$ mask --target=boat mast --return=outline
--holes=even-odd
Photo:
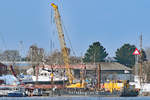
[[[140,39],[140,85],[141,87],[143,81],[143,77],[142,73],[143,75],[143,69],[142,71],[143,65],[142,67],[143,63],[142,56],[143,56],[142,51],[142,34],[141,32]]]

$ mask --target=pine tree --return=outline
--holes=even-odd
[[[136,47],[133,45],[128,44],[124,44],[121,48],[117,49],[116,53],[116,57],[115,58],[117,61],[118,62],[121,64],[122,64],[129,67],[133,67],[135,63],[135,57],[136,56],[132,55]]]
[[[84,62],[94,62],[92,63],[96,62],[100,62],[105,61],[103,60],[107,57],[108,53],[106,53],[106,51],[104,47],[99,43],[101,42],[95,42],[91,45],[90,45],[86,53],[85,54],[84,58],[83,59]]]

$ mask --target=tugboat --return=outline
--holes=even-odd
[[[125,82],[124,85],[122,92],[121,90],[121,95],[119,96],[124,97],[134,97],[139,95],[139,90],[134,88],[136,87],[134,85],[130,85],[129,82],[129,80]]]

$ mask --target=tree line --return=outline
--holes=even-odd
[[[117,62],[126,66],[130,68],[134,69],[135,63],[136,60],[134,55],[132,55],[136,47],[135,45],[132,45],[128,43],[124,44],[119,48],[117,49],[115,53],[115,57],[108,57],[108,54],[106,50],[102,45],[100,42],[94,42],[90,45],[89,46],[84,55],[84,57],[79,57],[73,56],[69,53],[72,51],[68,48],[69,56],[70,60],[70,64],[74,64],[89,63],[93,64],[91,63],[108,62]],[[50,65],[64,65],[62,53],[58,50],[56,50],[50,53],[46,53],[44,49],[42,48],[40,48],[36,45],[31,45],[29,48],[27,55],[25,57],[21,57],[18,50],[5,50],[4,52],[0,52],[0,61],[13,61],[15,64],[15,61],[28,61],[33,62],[32,65],[33,70],[35,75],[35,70],[36,66],[37,66],[44,63]],[[150,60],[150,48],[146,48],[145,51],[143,48],[140,52],[142,53],[141,61],[139,58],[138,62],[144,61],[143,62],[143,74],[147,82],[150,82],[149,72],[150,70],[150,62],[147,61],[147,59]]]
[[[22,57],[19,55],[19,51],[15,50],[7,50],[1,53],[0,54],[0,60],[3,61],[27,61],[38,62],[38,63],[34,65],[36,65],[40,63],[45,62],[47,64],[64,64],[63,61],[62,53],[58,50],[53,51],[55,52],[49,53],[45,53],[44,49],[42,48],[40,48],[36,45],[31,45],[29,48],[28,53],[26,57]],[[82,60],[85,63],[91,63],[106,62],[108,59],[108,54],[106,50],[102,45],[100,42],[93,42],[88,48],[83,58],[81,57],[71,56],[70,53],[71,52],[69,48],[70,63],[72,64],[81,63]],[[115,53],[115,57],[112,57],[111,61],[109,58],[109,61],[113,62],[117,62],[131,68],[135,65],[135,56],[131,54],[134,52],[134,51],[136,47],[137,46],[133,45],[126,43],[128,44],[124,44],[119,48],[117,49]],[[147,60],[147,57],[145,52],[144,49],[141,50],[142,54],[142,60],[145,61]],[[147,49],[147,53],[148,51],[150,55],[150,49]]]
[[[133,55],[134,50],[135,52],[136,47],[137,46],[133,45],[126,43],[128,44],[125,44],[116,50],[118,51],[115,52],[115,57],[112,57],[115,59],[111,61],[113,62],[117,62],[131,68],[135,65],[135,55]],[[102,46],[100,42],[94,42],[93,44],[89,46],[88,50],[87,50],[83,59],[84,62],[89,63],[105,62],[106,60],[107,55],[108,57],[108,53],[107,53],[105,48]],[[142,54],[142,57],[141,57],[143,61],[146,61],[147,59],[146,54],[144,50],[144,49],[141,50]]]

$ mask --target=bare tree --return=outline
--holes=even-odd
[[[147,56],[147,60],[150,60],[150,47],[146,48],[145,51]]]
[[[50,65],[57,64],[61,65],[64,64],[63,61],[63,57],[61,53],[62,52],[60,52],[57,50],[55,50],[52,54],[47,57],[46,62],[46,63]]]
[[[61,65],[64,64],[63,60],[63,56],[61,52],[57,50],[55,50],[51,55],[47,57],[47,62],[46,60],[47,64],[52,65],[53,64],[57,64]],[[70,56],[69,59],[70,64],[77,64],[81,63],[81,57]],[[70,51],[69,50],[69,52],[70,52]]]
[[[34,76],[35,74],[35,70],[36,68],[35,67],[42,63],[44,59],[45,54],[44,53],[44,49],[43,48],[39,48],[35,45],[31,45],[29,49],[29,52],[27,58],[28,56],[29,61],[33,62],[32,63],[32,65],[34,72]]]
[[[150,72],[149,74],[150,70],[150,62],[149,61],[145,61],[144,63],[143,61],[143,73],[142,71],[143,75],[142,74],[144,82],[150,82]]]
[[[70,56],[70,64],[80,64],[82,59],[82,57]]]
[[[10,61],[14,62],[15,61],[19,61],[21,58],[20,54],[19,56],[19,51],[15,50],[6,50],[1,54],[0,55],[0,60],[3,61]]]

